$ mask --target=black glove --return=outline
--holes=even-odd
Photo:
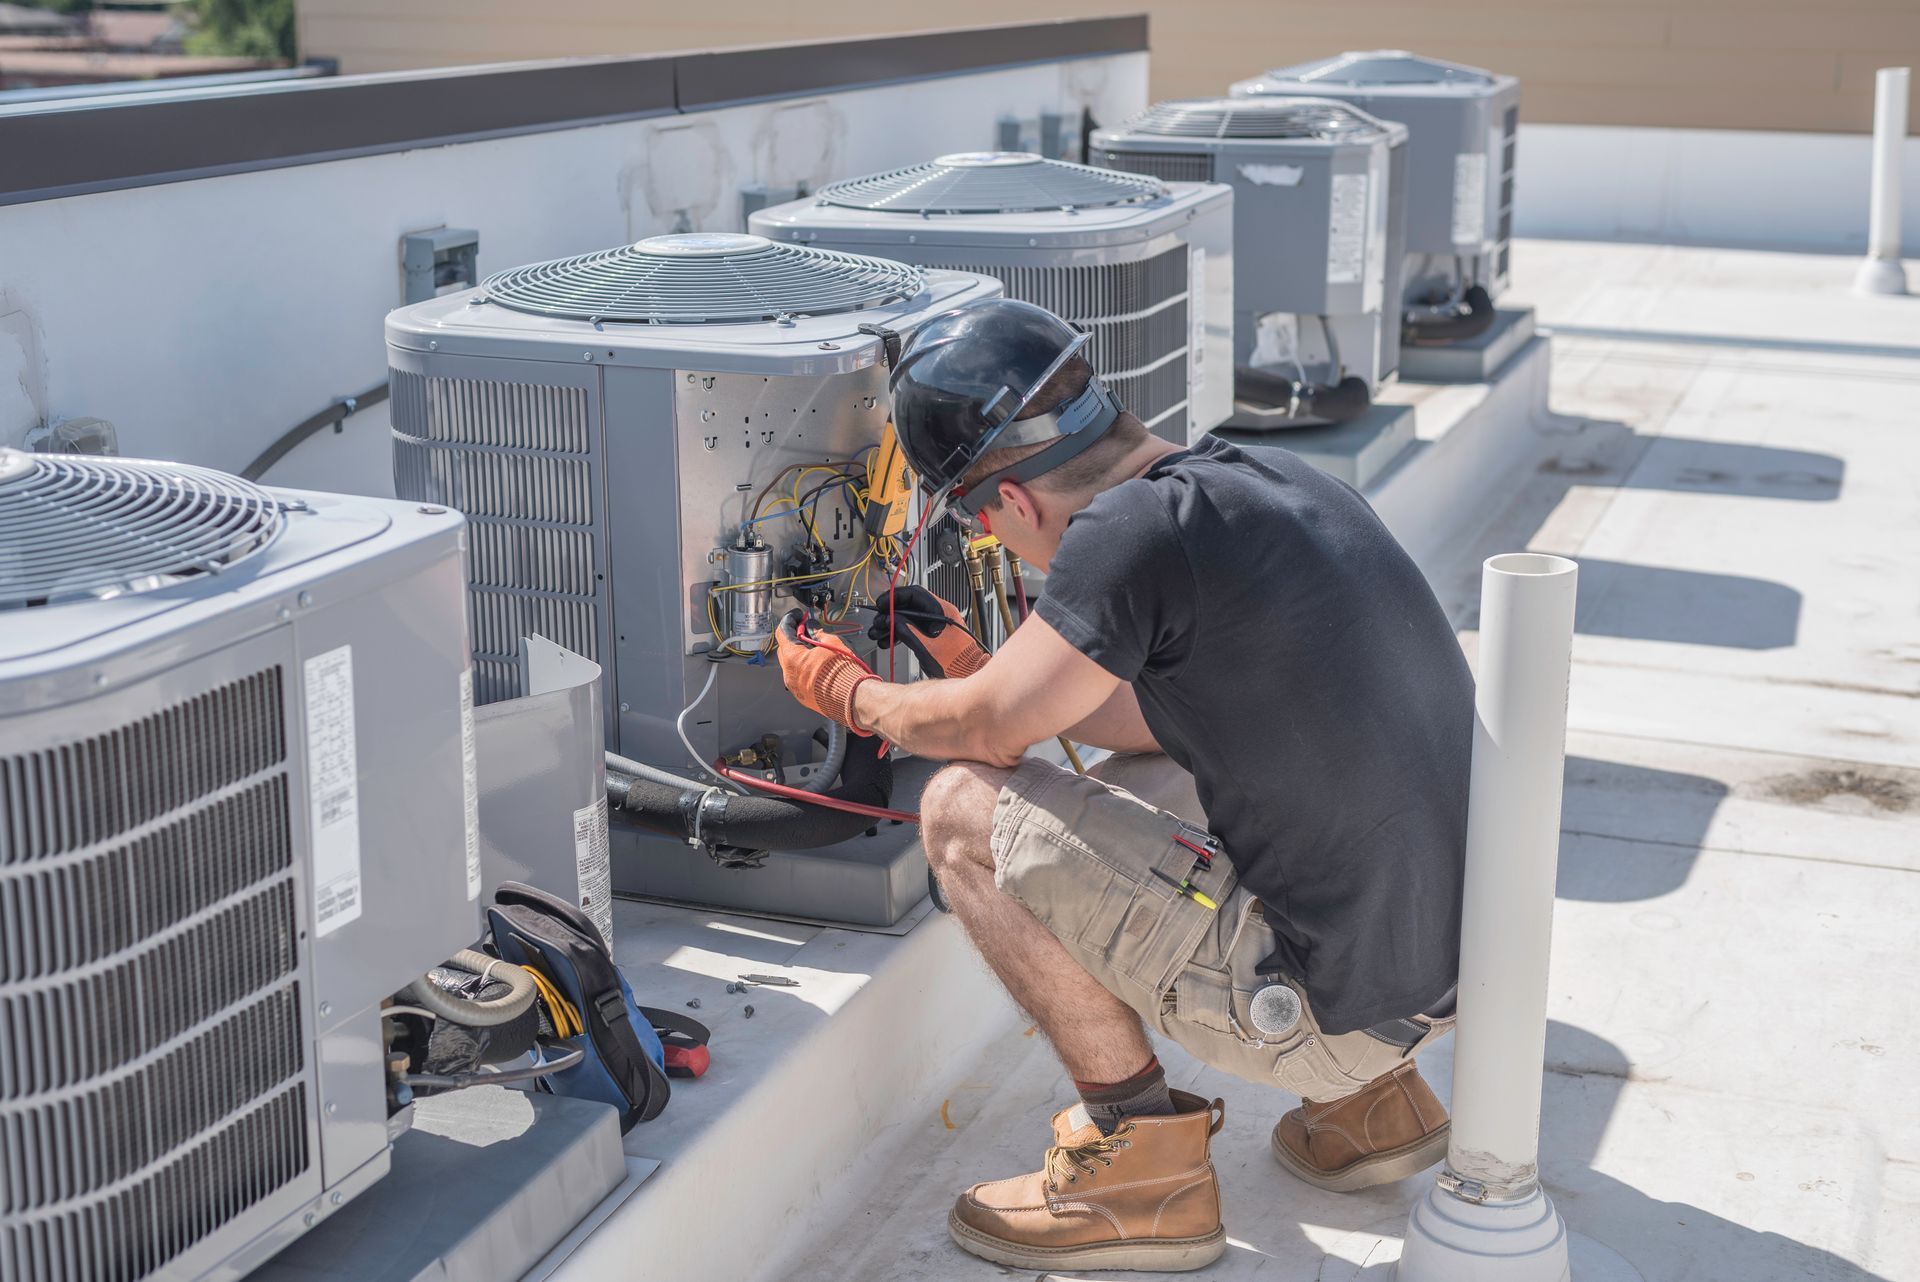
[[[928,676],[964,678],[986,665],[989,654],[969,629],[956,607],[921,586],[897,586],[877,602],[875,616],[867,631],[867,637],[885,647],[889,641],[890,618],[893,640],[908,646]]]

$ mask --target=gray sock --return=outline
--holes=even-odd
[[[1168,1115],[1175,1112],[1165,1074],[1156,1056],[1139,1072],[1118,1083],[1101,1084],[1074,1082],[1091,1119],[1103,1134],[1110,1134],[1124,1118],[1141,1116]]]

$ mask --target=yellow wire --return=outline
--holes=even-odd
[[[833,570],[806,575],[781,577],[735,584],[717,584],[709,590],[714,594],[770,586],[811,582],[854,572],[867,563],[874,556],[874,549],[870,546],[866,555],[852,565]]]
[[[577,1010],[564,996],[553,982],[537,967],[524,967],[533,980],[542,1000],[546,1003],[556,1036],[565,1039],[575,1036],[584,1031],[584,1024]]]

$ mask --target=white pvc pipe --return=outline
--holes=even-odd
[[[1510,1200],[1527,1195],[1536,1181],[1547,997],[1547,971],[1559,836],[1577,565],[1566,558],[1523,553],[1491,557],[1483,567],[1475,737],[1472,750],[1449,1170],[1458,1180],[1478,1185],[1487,1200]]]
[[[1538,1179],[1539,1130],[1546,1026],[1548,965],[1559,838],[1577,565],[1564,557],[1511,553],[1491,558],[1483,566],[1475,727],[1472,751],[1450,1141],[1446,1167],[1411,1213],[1396,1274],[1398,1282],[1570,1282],[1569,1233]]]
[[[1910,68],[1882,68],[1876,74],[1876,84],[1868,252],[1855,281],[1857,292],[1875,294],[1903,294],[1907,292],[1904,268],[1901,263],[1902,174],[1901,157],[1907,136]]]

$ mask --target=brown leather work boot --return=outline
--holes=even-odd
[[[953,1240],[965,1250],[1000,1264],[1023,1269],[1117,1269],[1179,1272],[1203,1267],[1222,1254],[1225,1244],[1215,1173],[1209,1158],[1209,1139],[1224,1122],[1224,1104],[1173,1090],[1176,1114],[1124,1119],[1111,1136],[1103,1137],[1080,1103],[1052,1118],[1055,1141],[1040,1172],[972,1187],[959,1197],[948,1221]]]
[[[1399,1180],[1433,1165],[1445,1156],[1450,1132],[1449,1116],[1410,1060],[1354,1094],[1329,1102],[1302,1101],[1302,1106],[1284,1115],[1273,1131],[1272,1148],[1282,1165],[1302,1180],[1329,1191],[1346,1192]]]

